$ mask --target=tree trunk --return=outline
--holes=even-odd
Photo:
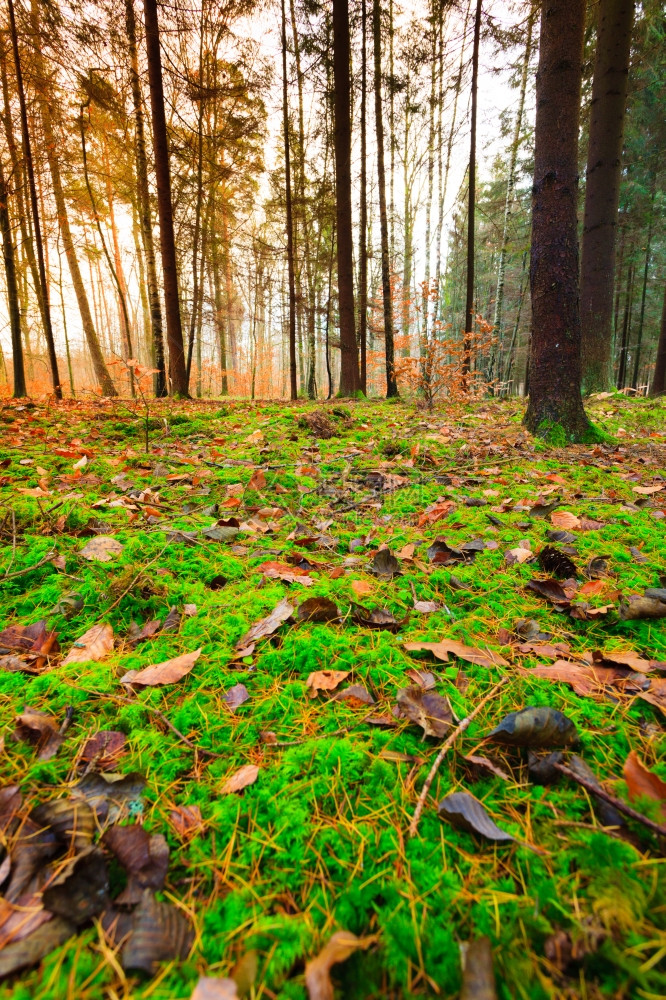
[[[582,355],[583,387],[585,392],[606,391],[612,387],[612,363],[611,342],[617,223],[625,111],[634,7],[634,0],[600,0],[597,30],[597,42],[592,92],[582,245],[581,293]]]
[[[157,370],[154,389],[156,397],[165,397],[168,393],[164,351],[162,316],[157,275],[149,192],[143,104],[140,84],[135,16],[133,0],[126,0],[125,5],[126,27],[130,59],[130,76],[135,124],[135,148],[139,217],[146,264],[148,297],[150,306],[150,315],[154,361],[154,366]]]
[[[15,251],[12,236],[8,205],[8,189],[0,158],[0,229],[2,233],[3,252],[11,333],[14,390],[13,395],[18,398],[27,396],[25,377],[22,342],[18,287],[16,277]]]
[[[385,344],[387,399],[399,395],[394,367],[394,343],[393,314],[390,267],[388,222],[386,200],[386,186],[384,156],[384,134],[382,110],[381,63],[381,39],[380,0],[373,0],[373,40],[374,62],[374,94],[377,152],[378,185],[380,220],[381,248],[381,267]]]
[[[160,240],[167,335],[169,354],[169,375],[171,382],[171,392],[178,397],[188,397],[188,381],[185,360],[179,296],[177,264],[174,231],[169,158],[163,88],[158,17],[156,0],[143,0],[145,16],[145,31],[153,130],[153,142],[160,227]]]
[[[656,177],[655,179],[652,192],[650,210],[648,232],[645,251],[645,256],[642,285],[641,302],[638,331],[636,341],[632,383],[632,388],[636,391],[638,381],[645,313],[649,267],[651,257],[654,211],[654,204],[656,193]]]
[[[360,138],[361,158],[360,183],[359,252],[359,335],[360,357],[360,389],[367,396],[367,311],[368,301],[367,282],[368,278],[367,233],[368,224],[367,203],[367,120],[366,115],[367,93],[367,17],[366,0],[362,0],[361,13],[362,38],[361,43],[361,81]]]
[[[666,391],[666,284],[665,282],[661,317],[660,334],[657,349],[653,378],[650,392],[650,396],[654,398],[663,395]]]
[[[203,147],[204,91],[200,89],[198,104],[197,127],[197,168],[196,172],[197,184],[194,233],[192,249],[192,276],[193,288],[187,351],[186,371],[189,385],[199,303],[199,297],[202,293],[199,282],[199,265],[198,260],[201,235],[203,200]],[[205,0],[202,0],[200,15],[199,68],[199,87],[203,88],[204,81],[203,76],[204,43],[205,25]]]
[[[15,66],[17,92],[19,99],[24,155],[28,178],[39,275],[39,281],[43,306],[44,332],[46,339],[53,389],[56,399],[62,399],[62,394],[50,310],[47,279],[45,265],[33,160],[28,125],[27,109],[24,89],[13,0],[7,0],[12,44]]]
[[[578,241],[577,232],[578,146],[585,9],[584,0],[542,0],[540,52],[536,84],[536,115],[530,275],[532,306],[532,332],[530,354],[530,396],[524,423],[530,431],[544,436],[561,437],[563,432],[567,440],[580,440],[592,431],[582,404],[580,347],[581,339],[578,275]]]
[[[282,0],[281,6],[282,24],[282,78],[283,134],[285,165],[285,187],[286,209],[288,287],[289,293],[289,325],[288,332],[290,387],[290,398],[295,401],[298,397],[297,380],[296,335],[296,300],[294,258],[293,217],[289,125],[287,63],[286,20],[285,0]]]
[[[355,328],[353,274],[353,248],[351,170],[350,32],[349,23],[348,0],[333,0],[333,59],[335,102],[335,146],[338,289],[340,328],[340,348],[341,362],[339,391],[341,396],[353,396],[359,391],[360,383]]]
[[[464,387],[466,388],[470,370],[472,339],[474,325],[475,231],[476,165],[476,143],[477,121],[479,52],[482,0],[477,0],[474,25],[471,94],[470,151],[468,174],[467,258],[466,265],[466,296],[462,370]]]
[[[621,391],[625,386],[627,369],[627,365],[632,308],[633,304],[633,293],[635,272],[634,265],[630,264],[628,271],[626,285],[622,334],[617,381],[617,388]]]
[[[427,176],[427,191],[425,213],[425,271],[422,295],[422,336],[427,342],[429,335],[430,289],[431,253],[431,220],[434,186],[434,161],[436,124],[435,111],[436,107],[437,57],[437,49],[439,33],[439,27],[441,23],[441,3],[433,2],[431,6],[430,30],[432,34],[431,43],[430,91],[428,137]],[[440,23],[437,19],[437,9],[439,9]]]
[[[527,32],[521,75],[519,98],[511,145],[503,223],[502,240],[499,259],[493,325],[497,342],[494,347],[488,376],[489,380],[493,379],[497,370],[501,367],[501,358],[503,347],[503,309],[506,263],[508,252],[511,210],[515,188],[516,170],[522,127],[529,65],[532,49],[533,28],[537,9],[533,8],[528,17]]]

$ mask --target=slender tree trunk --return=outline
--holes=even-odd
[[[630,264],[627,276],[622,333],[618,372],[617,377],[617,387],[620,391],[625,387],[626,379],[631,320],[635,272],[634,264]]]
[[[650,393],[650,397],[657,397],[666,393],[666,283],[665,281],[660,328],[660,334],[657,349],[654,371]]]
[[[67,321],[63,285],[63,281],[62,256],[59,251],[59,247],[57,247],[58,253],[59,270],[58,277],[58,283],[63,323],[63,330],[65,342],[67,364],[71,396],[75,398],[75,390],[72,363],[69,338],[68,334]]]
[[[430,90],[428,136],[427,175],[427,189],[425,213],[426,219],[424,254],[425,254],[425,270],[423,286],[421,307],[422,311],[422,337],[426,342],[429,338],[430,288],[431,254],[431,219],[434,189],[434,168],[436,124],[436,90],[438,61],[437,56],[439,29],[441,22],[441,3],[437,0],[432,1],[430,15],[431,45]],[[437,13],[438,9],[440,11],[438,20]]]
[[[529,430],[542,435],[557,434],[556,424],[568,440],[580,440],[592,431],[581,401],[581,338],[578,275],[577,200],[578,180],[578,146],[585,9],[584,0],[542,0],[540,52],[536,84],[535,158],[532,203],[532,228],[530,269],[532,308],[532,331],[530,355],[530,394],[525,423]]]
[[[479,54],[482,0],[477,0],[474,27],[472,67],[471,101],[470,152],[468,174],[467,260],[466,265],[466,294],[465,317],[462,370],[464,385],[467,389],[467,377],[470,371],[471,353],[474,324],[475,232],[476,166],[476,143],[477,121]]]
[[[652,246],[654,211],[654,204],[656,193],[656,178],[651,199],[648,232],[645,251],[645,259],[644,263],[638,332],[637,333],[632,381],[632,389],[637,389],[644,323],[646,302],[649,268]]]
[[[126,359],[134,357],[134,352],[132,348],[132,334],[127,305],[127,285],[124,274],[117,227],[115,217],[113,194],[113,187],[111,182],[110,169],[106,147],[104,153],[104,165],[106,176],[106,186],[107,202],[113,247],[114,263],[114,269],[117,281],[119,297],[119,316],[121,332],[126,353]]]
[[[145,19],[146,44],[153,130],[153,145],[157,186],[157,195],[160,226],[160,239],[167,336],[169,351],[169,375],[171,382],[171,391],[175,396],[188,397],[188,380],[185,361],[178,284],[178,278],[172,207],[170,170],[162,76],[157,0],[143,0]]]
[[[224,317],[224,307],[220,271],[218,238],[214,232],[211,248],[214,296],[215,320],[219,346],[221,377],[221,395],[225,397],[228,393],[227,358],[227,344]],[[215,210],[212,217],[215,218]]]
[[[394,335],[389,246],[389,235],[386,200],[386,185],[384,159],[384,133],[382,109],[381,64],[381,35],[380,0],[373,0],[373,41],[374,63],[374,95],[377,153],[379,206],[380,216],[381,253],[381,266],[385,343],[387,398],[396,397],[398,393],[394,364]]]
[[[495,361],[501,357],[503,349],[503,309],[506,265],[510,234],[510,219],[515,187],[517,162],[521,136],[529,66],[532,50],[533,27],[536,16],[536,8],[532,8],[528,17],[527,32],[521,75],[519,98],[511,145],[503,223],[502,240],[499,258],[493,322],[494,332],[497,342],[494,346],[488,376],[490,382],[495,376],[496,370],[502,363]]]
[[[361,13],[361,84],[360,135],[361,153],[360,186],[359,245],[359,335],[360,357],[360,389],[367,396],[367,318],[368,296],[367,286],[368,276],[368,261],[367,230],[368,226],[367,207],[367,120],[366,112],[367,98],[367,17],[366,0],[362,0]]]
[[[395,84],[394,45],[395,32],[394,15],[394,0],[389,0],[389,143],[390,174],[389,179],[389,206],[388,215],[390,227],[389,261],[392,267],[395,256],[395,156],[397,146],[395,131],[395,98],[396,88]],[[373,1],[373,40],[375,35],[374,20],[374,0]],[[381,41],[381,23],[379,33]]]
[[[162,315],[157,274],[149,192],[143,104],[140,83],[136,31],[136,24],[133,0],[125,0],[126,29],[130,60],[130,77],[135,125],[135,150],[139,217],[146,264],[148,297],[150,306],[150,316],[152,335],[152,351],[154,359],[154,366],[157,370],[154,387],[156,397],[165,397],[168,393],[164,349]]]
[[[333,62],[335,97],[335,141],[338,290],[340,325],[340,348],[341,362],[339,391],[341,396],[354,396],[360,387],[360,383],[355,329],[353,271],[353,250],[351,168],[350,32],[349,23],[348,0],[333,0],[333,40],[334,55]]]
[[[612,365],[611,342],[617,223],[625,111],[634,7],[634,0],[600,0],[597,29],[597,42],[592,92],[582,245],[581,290],[582,354],[583,386],[585,392],[605,391],[612,387]]]
[[[293,401],[298,398],[297,379],[296,336],[296,296],[295,285],[293,215],[291,179],[287,66],[286,15],[285,0],[282,0],[281,6],[282,22],[282,91],[283,113],[283,134],[285,165],[285,187],[286,211],[288,288],[289,292],[289,334],[288,338],[289,352],[290,397]]]
[[[201,292],[199,284],[199,266],[198,262],[203,202],[203,137],[204,103],[203,90],[201,88],[198,102],[197,131],[197,187],[195,207],[195,220],[192,253],[192,275],[193,289],[188,342],[186,370],[189,385],[198,311],[199,296]],[[200,18],[199,71],[199,83],[200,89],[203,83],[203,66],[205,19],[205,0],[202,0]]]
[[[12,236],[8,204],[8,190],[0,157],[0,229],[2,233],[3,253],[11,334],[14,388],[13,395],[18,398],[27,396],[24,366],[18,288],[16,276],[15,250]]]
[[[39,275],[39,281],[43,305],[44,332],[46,339],[53,389],[56,399],[62,399],[62,387],[61,387],[51,319],[45,263],[34,169],[28,124],[27,109],[23,81],[13,0],[7,0],[10,24],[10,29],[15,66],[16,82],[20,108],[24,157],[28,178]]]

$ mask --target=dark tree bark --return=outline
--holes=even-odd
[[[285,0],[282,0],[281,9],[282,21],[281,25],[282,43],[282,87],[283,109],[283,133],[285,164],[285,181],[288,283],[289,305],[289,320],[288,337],[289,351],[290,397],[293,401],[297,398],[296,323],[296,297],[295,284],[292,195],[288,103],[287,54]]]
[[[363,393],[367,395],[367,288],[368,268],[367,245],[367,167],[366,163],[367,151],[366,113],[367,93],[367,21],[366,0],[362,0],[361,13],[362,38],[361,43],[361,86],[360,135],[361,151],[359,233],[359,336],[360,358],[360,387]]]
[[[145,19],[146,44],[153,130],[153,140],[160,233],[160,238],[167,338],[169,353],[169,373],[172,395],[188,397],[188,381],[185,360],[179,294],[171,192],[171,183],[162,75],[159,29],[156,0],[143,0]]]
[[[634,265],[630,264],[627,274],[621,342],[617,380],[617,387],[620,391],[625,387],[626,379],[628,354],[629,340],[633,302],[635,271]]]
[[[0,159],[0,229],[2,233],[3,252],[11,333],[13,367],[14,397],[20,398],[27,395],[25,377],[22,343],[19,298],[16,276],[15,251],[12,237],[10,219],[8,207],[8,189]]]
[[[581,401],[581,337],[578,276],[577,195],[578,184],[577,163],[585,8],[585,0],[542,0],[540,51],[536,85],[535,159],[532,201],[532,222],[530,276],[532,304],[532,330],[530,354],[530,394],[525,423],[529,430],[544,436],[554,435],[558,424],[568,440],[580,440],[592,431]]]
[[[664,293],[661,317],[660,332],[655,362],[655,366],[650,393],[650,397],[657,397],[666,393],[666,282],[664,288]]]
[[[143,105],[140,86],[134,5],[133,0],[126,0],[125,8],[126,24],[130,61],[130,75],[135,123],[136,163],[139,218],[146,265],[148,294],[154,363],[157,373],[155,380],[155,395],[162,398],[168,394],[164,351],[162,316],[158,285],[149,193]]]
[[[470,147],[468,174],[468,209],[467,232],[466,289],[465,321],[462,368],[463,378],[466,382],[470,370],[472,339],[472,334],[474,327],[475,235],[476,160],[476,144],[479,52],[482,0],[477,0],[474,27],[472,67],[471,102]]]
[[[341,396],[352,396],[359,390],[360,386],[354,315],[352,202],[351,187],[351,114],[350,91],[350,38],[348,0],[333,0],[333,61],[335,100],[336,213],[337,231],[338,294],[339,304],[341,368],[339,392]]]
[[[50,310],[46,272],[33,160],[28,124],[27,109],[23,81],[13,0],[7,0],[13,53],[15,65],[16,81],[20,110],[24,156],[27,171],[38,265],[39,279],[43,309],[44,329],[54,394],[57,399],[62,399],[62,394]]]
[[[600,0],[597,30],[597,41],[592,93],[582,246],[581,284],[582,364],[584,392],[606,391],[612,387],[612,328],[617,226],[625,111],[634,7],[634,0]]]
[[[377,151],[378,183],[381,244],[381,267],[385,344],[387,398],[396,397],[398,393],[394,367],[394,337],[388,225],[384,152],[384,133],[382,109],[381,62],[381,35],[380,0],[373,0],[373,40],[374,62],[374,93]]]

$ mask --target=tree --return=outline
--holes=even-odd
[[[589,392],[608,390],[612,385],[612,327],[617,225],[624,126],[634,8],[634,0],[600,0],[598,14],[596,51],[591,104],[582,245],[581,285],[582,363],[584,391]]]
[[[188,380],[185,359],[178,287],[178,278],[171,192],[171,180],[164,100],[157,4],[156,0],[143,0],[145,19],[145,31],[153,131],[153,143],[160,228],[160,241],[167,335],[169,354],[169,373],[172,395],[179,397],[188,397]]]
[[[464,331],[463,374],[466,375],[470,370],[472,335],[475,314],[474,303],[474,291],[475,215],[476,181],[476,143],[477,119],[479,54],[482,0],[477,0],[474,25],[472,67],[470,139],[470,151],[468,173],[468,200],[466,290],[465,321]]]
[[[384,154],[384,132],[382,110],[381,44],[380,0],[373,0],[373,42],[374,64],[374,92],[377,156],[381,246],[381,275],[383,306],[386,368],[386,394],[389,399],[398,395],[398,390],[394,367],[393,315],[389,247],[389,241]]]
[[[339,392],[341,396],[353,396],[360,388],[360,382],[355,330],[353,274],[353,244],[351,178],[351,111],[350,88],[350,38],[348,0],[333,0],[333,68],[335,95],[335,146],[337,249],[341,368]]]
[[[531,432],[546,436],[565,435],[568,440],[581,440],[590,434],[591,428],[583,407],[581,392],[581,334],[579,300],[577,215],[578,169],[577,162],[585,14],[585,0],[542,0],[539,63],[536,81],[536,111],[530,278],[532,305],[532,327],[530,361],[530,396],[524,423]]]
[[[664,288],[663,301],[661,315],[660,332],[657,349],[653,379],[650,391],[650,397],[657,397],[666,394],[666,282]]]
[[[296,328],[296,303],[293,234],[293,220],[290,149],[288,102],[287,59],[286,22],[285,0],[281,0],[282,72],[283,129],[284,137],[285,181],[287,248],[287,259],[289,298],[289,356],[290,396],[292,400],[297,399]]]
[[[14,386],[13,396],[19,398],[27,395],[25,378],[21,331],[19,299],[16,275],[15,252],[12,236],[10,219],[8,207],[8,187],[0,158],[0,229],[2,233],[3,252],[11,333]]]

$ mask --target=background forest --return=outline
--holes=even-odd
[[[399,392],[423,388],[424,359],[437,343],[438,372],[425,394],[452,390],[449,376],[462,349],[470,253],[473,257],[474,372],[501,393],[525,393],[530,322],[529,255],[538,10],[526,3],[461,3],[354,0],[350,5],[354,328],[360,348],[361,380],[370,395],[385,394],[386,324],[393,334]],[[176,255],[177,292],[190,394],[281,397],[290,392],[289,332],[293,317],[297,394],[319,398],[338,391],[341,337],[336,223],[335,102],[332,5],[311,0],[266,4],[225,0],[179,1],[159,6],[159,39]],[[128,358],[136,362],[142,391],[165,392],[165,288],[159,250],[160,220],[143,5],[127,0],[52,3],[27,0],[6,16],[1,38],[2,130],[0,185],[5,256],[13,256],[27,391],[35,394],[51,386],[48,326],[52,328],[60,382],[65,393],[128,394],[133,388]],[[612,324],[614,377],[617,387],[648,391],[654,367],[664,299],[664,11],[659,3],[650,0],[635,7],[621,169]],[[579,224],[582,230],[588,136],[599,5],[589,6],[586,30],[580,156]],[[41,239],[48,318],[44,308],[15,57],[21,71]],[[12,394],[11,302],[2,294],[0,384]],[[470,198],[471,101],[478,89],[476,161]],[[379,168],[384,173],[387,273],[383,276]],[[469,201],[475,208],[470,245]],[[384,163],[378,164],[378,127]]]

